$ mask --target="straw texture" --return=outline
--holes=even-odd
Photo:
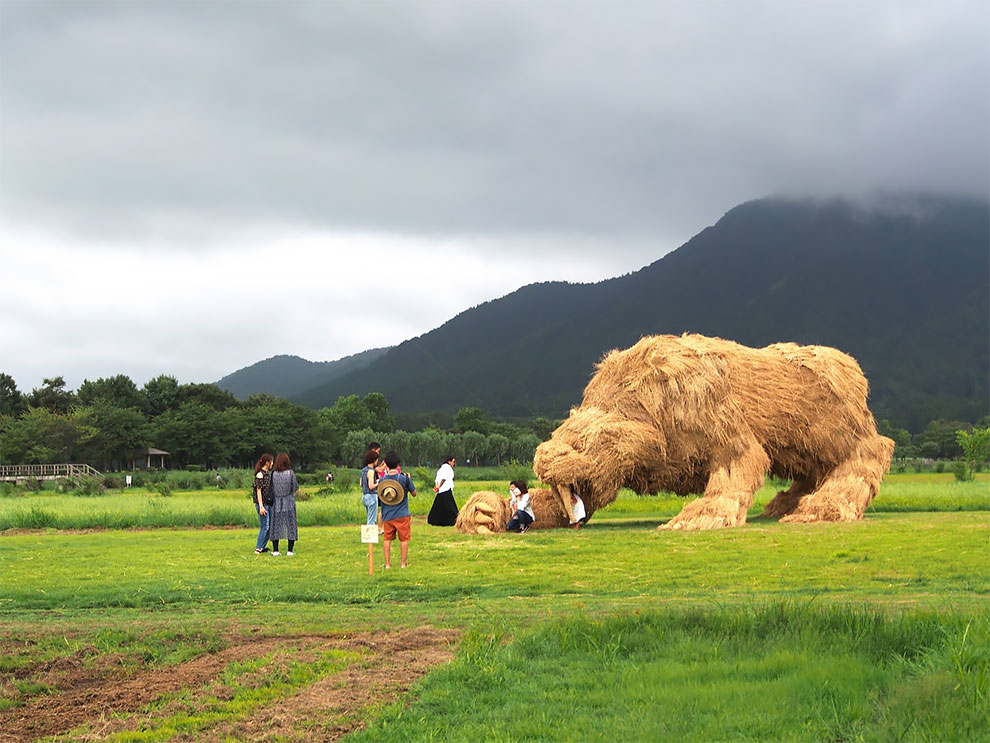
[[[612,351],[603,358],[584,392],[583,401],[536,452],[533,472],[551,488],[542,527],[566,525],[572,520],[569,495],[572,489],[583,498],[588,516],[614,500],[621,486],[642,494],[670,491],[680,494],[704,493],[661,529],[709,529],[742,525],[767,472],[794,481],[790,489],[777,494],[763,513],[790,522],[859,520],[879,489],[893,452],[893,441],[877,434],[875,422],[866,404],[868,383],[855,359],[831,347],[777,343],[758,350],[718,338],[687,334],[644,337],[629,349]]]
[[[511,517],[511,510],[508,498],[491,491],[477,491],[471,495],[460,510],[454,529],[464,533],[488,534],[504,532]],[[567,516],[561,507],[558,498],[551,490],[530,488],[529,492],[531,497],[531,504],[535,517],[530,529],[542,529],[566,526],[568,522]]]

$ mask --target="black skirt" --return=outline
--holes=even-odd
[[[454,526],[458,513],[458,509],[451,489],[437,494],[435,498],[427,519],[428,523],[435,526]]]

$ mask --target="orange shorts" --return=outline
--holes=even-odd
[[[411,527],[410,529],[411,520],[409,516],[388,520],[383,522],[384,532],[384,540],[389,541],[394,540],[397,534],[400,542],[406,542],[410,540],[411,534]]]

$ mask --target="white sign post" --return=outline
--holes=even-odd
[[[361,526],[361,541],[368,544],[369,575],[373,575],[374,571],[374,545],[379,542],[378,528],[377,524],[367,524]]]

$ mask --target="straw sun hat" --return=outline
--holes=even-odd
[[[383,479],[378,482],[377,490],[379,499],[385,504],[391,506],[399,504],[405,496],[405,491],[401,483],[392,479]]]

